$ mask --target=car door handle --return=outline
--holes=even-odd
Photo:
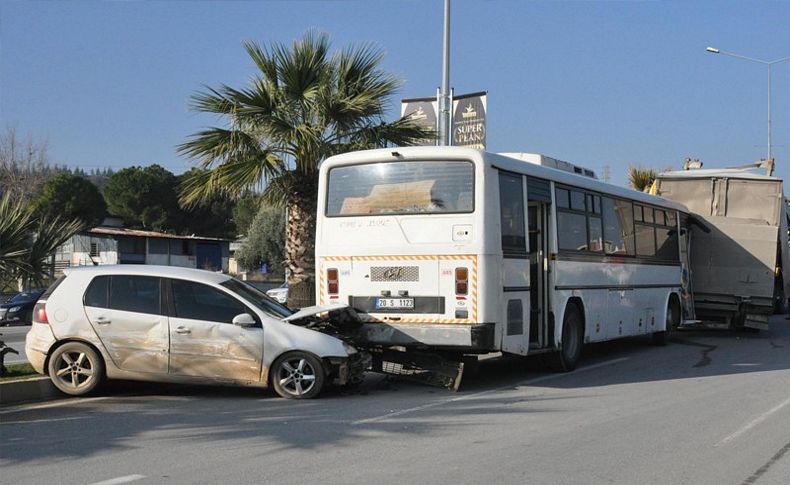
[[[105,317],[99,317],[96,319],[96,323],[100,325],[106,325],[111,323],[111,320],[110,320]]]
[[[175,332],[178,334],[186,335],[191,333],[191,330],[185,327],[181,326],[180,326],[176,328]]]

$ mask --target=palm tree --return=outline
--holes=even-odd
[[[37,217],[23,205],[21,200],[12,201],[11,194],[7,193],[0,200],[0,275],[2,275],[2,287],[13,281],[20,282],[24,289],[32,285],[41,286],[51,276],[53,268],[50,260],[56,249],[85,226],[78,220],[65,220],[58,217]]]
[[[644,168],[640,166],[628,166],[628,173],[629,185],[634,189],[643,192],[649,191],[658,174],[654,168]]]
[[[384,121],[388,100],[401,83],[398,79],[378,68],[384,53],[369,43],[330,54],[330,40],[325,34],[309,32],[289,47],[278,43],[264,49],[251,41],[243,45],[258,70],[246,88],[236,89],[225,85],[192,95],[191,108],[195,111],[219,115],[227,124],[225,128],[213,127],[196,133],[177,148],[180,153],[196,160],[205,171],[197,172],[182,184],[181,200],[186,206],[206,199],[218,191],[237,197],[252,189],[264,187],[263,202],[279,208],[287,208],[286,243],[286,266],[288,270],[289,306],[297,308],[314,303],[314,251],[318,172],[319,163],[330,156],[347,151],[396,145],[409,145],[435,136],[408,119],[402,118],[390,123]]]

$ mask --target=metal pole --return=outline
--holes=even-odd
[[[768,169],[771,173],[773,164],[772,149],[772,137],[771,114],[771,69],[772,65],[790,60],[790,57],[787,57],[770,61],[753,58],[725,51],[712,47],[707,47],[707,51],[711,53],[725,55],[742,59],[766,65],[768,69],[768,94],[767,98],[768,102],[767,118],[768,132],[768,147],[767,160],[771,168]]]
[[[450,114],[451,106],[449,106],[449,86],[450,34],[450,0],[445,0],[444,5],[444,25],[443,48],[443,75],[441,91],[440,114],[440,123],[439,144],[445,146],[450,144]]]
[[[773,156],[771,154],[771,112],[771,63],[768,63],[768,163],[771,163],[771,160],[773,160]]]

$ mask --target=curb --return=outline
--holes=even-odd
[[[32,379],[0,383],[0,407],[30,402],[46,401],[63,397],[63,394],[58,391],[52,383],[49,377],[40,377]]]

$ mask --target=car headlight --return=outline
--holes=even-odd
[[[358,352],[356,348],[350,345],[345,342],[342,343],[344,349],[348,355],[352,355],[357,353]]]
[[[8,309],[8,313],[14,313],[18,311],[23,307],[20,306],[15,306]]]

